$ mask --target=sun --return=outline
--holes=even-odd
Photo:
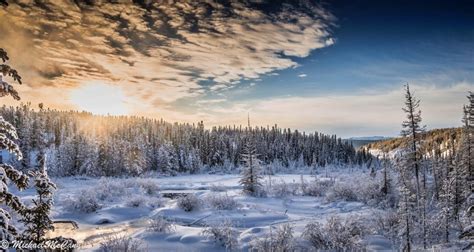
[[[118,87],[112,85],[100,83],[88,83],[77,88],[73,90],[70,94],[70,100],[78,109],[90,112],[94,114],[101,115],[124,115],[128,114],[128,110],[126,100],[122,90]]]

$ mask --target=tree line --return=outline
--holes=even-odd
[[[154,171],[172,176],[181,173],[196,173],[203,169],[210,169],[226,171],[234,170],[240,166],[246,137],[252,134],[256,150],[263,164],[284,169],[292,169],[300,167],[323,167],[327,165],[343,165],[354,164],[363,165],[371,159],[371,155],[363,151],[357,152],[351,144],[333,135],[327,135],[315,132],[310,134],[289,129],[282,129],[277,126],[267,127],[246,127],[238,126],[205,128],[203,122],[192,124],[169,123],[163,120],[131,116],[107,116],[93,115],[87,112],[61,111],[42,108],[34,109],[29,103],[19,106],[4,106],[0,108],[0,115],[18,129],[18,144],[25,158],[17,164],[23,172],[35,166],[35,155],[42,148],[39,143],[43,141],[48,158],[47,163],[51,174],[59,176],[85,175],[94,176],[104,176],[139,175],[145,172]]]

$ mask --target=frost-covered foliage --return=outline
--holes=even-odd
[[[122,197],[127,194],[126,190],[126,186],[123,185],[126,184],[122,181],[108,178],[101,178],[97,184],[97,185],[91,190],[95,192],[89,192],[92,193],[90,194],[95,193],[97,198],[98,199],[102,201],[112,201],[116,198]]]
[[[307,182],[305,187],[303,187],[303,195],[307,196],[320,197],[325,196],[330,187],[334,186],[334,181],[332,180],[316,180],[308,183]]]
[[[159,193],[160,189],[159,185],[154,181],[149,179],[139,179],[138,178],[137,183],[142,190],[148,195],[155,195]]]
[[[28,185],[28,176],[17,170],[12,166],[2,162],[0,165],[0,202],[2,206],[6,206],[13,211],[21,216],[25,214],[25,207],[18,197],[14,195],[10,192],[8,187],[10,182],[20,190],[26,189]],[[20,161],[23,157],[18,144],[14,141],[18,140],[18,135],[15,127],[4,119],[4,117],[0,116],[0,152],[5,150],[14,155]],[[11,95],[14,99],[19,100],[20,98],[17,92],[12,85],[4,80],[3,77],[10,76],[15,81],[21,84],[21,78],[15,70],[6,64],[0,64],[0,97]],[[17,234],[16,228],[11,224],[12,216],[6,209],[0,208],[0,239],[6,241],[10,241],[14,239]],[[7,52],[0,48],[0,57],[3,63],[9,60]]]
[[[352,201],[356,201],[357,200],[356,189],[354,185],[346,183],[336,182],[328,191],[326,195],[326,200],[330,202],[338,200]]]
[[[310,242],[315,249],[320,250],[356,250],[361,249],[364,230],[365,229],[357,219],[353,218],[342,219],[338,217],[332,217],[328,219],[327,223],[323,225],[317,222],[307,224],[303,232],[303,237]]]
[[[198,208],[199,206],[200,200],[193,194],[187,194],[187,195],[179,197],[177,200],[177,206],[187,212],[193,211],[193,210]]]
[[[151,232],[165,233],[169,233],[174,232],[176,228],[174,223],[166,219],[162,216],[154,216],[156,217],[152,217],[149,221],[148,230],[153,231]]]
[[[398,230],[400,224],[400,220],[396,211],[394,210],[390,210],[386,211],[382,214],[378,214],[374,215],[373,222],[374,220],[374,228],[376,232],[388,238],[394,243],[398,243],[400,239]]]
[[[261,170],[261,162],[258,158],[257,151],[252,139],[248,139],[244,148],[244,151],[241,156],[242,156],[243,165],[240,182],[243,188],[243,192],[248,195],[255,196],[263,196],[264,193],[262,185],[260,180],[262,179]]]
[[[236,232],[233,227],[232,221],[227,220],[219,223],[211,223],[202,231],[203,235],[204,235],[213,240],[230,251],[232,251],[236,249],[238,245],[238,242],[236,238]]]
[[[326,193],[325,197],[328,202],[331,202],[339,200],[352,201],[359,201],[371,206],[388,205],[394,205],[395,200],[392,190],[385,195],[383,188],[384,184],[379,175],[374,177],[367,173],[360,174],[354,174],[346,176],[339,176],[332,186],[330,181],[325,185]]]
[[[213,208],[219,210],[232,210],[237,208],[238,204],[233,197],[229,196],[226,194],[210,194],[210,195],[206,197],[206,202]]]
[[[99,251],[104,252],[116,252],[120,251],[127,252],[138,252],[147,251],[146,245],[145,244],[142,240],[130,237],[122,236],[108,236],[104,241],[100,243],[100,246]]]
[[[295,240],[293,234],[293,229],[290,224],[286,223],[279,226],[276,230],[272,230],[264,236],[260,238],[253,239],[250,243],[251,251],[263,252],[272,251],[279,252],[294,251],[295,247]]]
[[[296,183],[287,183],[283,180],[279,180],[281,181],[273,181],[272,180],[271,185],[267,186],[266,192],[267,194],[277,198],[285,198],[289,196],[291,196],[298,195],[300,190],[300,184]]]
[[[45,165],[45,155],[40,159],[41,170],[31,172],[31,176],[34,178],[34,184],[37,195],[35,199],[32,200],[32,206],[26,208],[20,220],[25,225],[25,229],[22,234],[22,239],[29,241],[34,241],[37,243],[41,242],[45,237],[46,232],[54,229],[53,222],[49,216],[53,203],[53,191],[56,190],[56,185],[49,179]]]
[[[214,192],[225,192],[227,190],[225,186],[221,184],[213,184],[210,186],[210,190]]]
[[[126,205],[126,206],[131,207],[141,207],[146,206],[148,202],[148,198],[140,195],[138,196],[131,197],[127,200]]]
[[[69,211],[74,212],[87,213],[91,213],[96,211],[102,208],[102,205],[100,204],[94,191],[90,190],[85,190],[85,189],[80,191],[78,195],[74,197],[70,197],[64,201],[64,207]]]

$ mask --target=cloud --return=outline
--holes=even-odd
[[[301,73],[303,74],[299,74],[298,77],[303,78],[307,77],[307,74]]]
[[[46,87],[57,89],[55,93],[63,93],[92,81],[115,85],[137,100],[152,105],[170,104],[182,98],[199,96],[209,92],[217,92],[241,85],[242,79],[258,81],[262,75],[275,74],[274,71],[298,66],[292,57],[307,57],[313,50],[329,46],[335,42],[329,31],[335,19],[329,12],[317,5],[304,1],[294,1],[273,3],[262,1],[181,1],[167,4],[151,1],[110,3],[106,1],[69,2],[65,1],[38,2],[25,0],[0,10],[0,21],[1,46],[7,49],[12,57],[11,64],[18,68],[24,76],[25,83],[33,89],[25,89],[24,99],[36,99],[36,89]],[[65,99],[60,101],[66,107],[72,105]]]

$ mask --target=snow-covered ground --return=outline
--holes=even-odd
[[[53,220],[71,220],[79,224],[77,229],[68,224],[57,224],[53,236],[72,237],[78,241],[82,250],[96,250],[108,239],[120,237],[132,237],[141,240],[142,246],[149,251],[225,251],[224,247],[202,233],[207,225],[231,222],[234,228],[239,250],[246,250],[250,241],[256,237],[262,236],[285,223],[290,223],[294,231],[294,237],[300,237],[305,225],[311,222],[324,222],[331,216],[369,218],[382,210],[371,207],[361,202],[337,200],[329,202],[323,197],[302,196],[298,195],[279,196],[271,195],[262,198],[251,197],[242,195],[238,175],[209,175],[205,174],[158,178],[103,178],[71,177],[53,179],[58,187],[55,196],[55,205],[53,211]],[[265,177],[262,183],[266,188],[270,188],[269,178],[274,186],[285,182],[289,185],[299,185],[301,180],[310,183],[316,180],[329,180],[325,177],[308,175],[280,174]],[[198,208],[187,212],[177,206],[177,197],[192,193],[199,199]],[[152,231],[148,228],[150,220],[159,217],[174,223],[174,228],[169,232],[163,233]],[[375,250],[382,249],[391,249],[391,242],[381,236],[369,235],[366,239],[367,248]],[[227,210],[221,210],[211,205],[210,198],[226,195],[238,204]],[[29,191],[18,193],[25,200],[33,194]]]

